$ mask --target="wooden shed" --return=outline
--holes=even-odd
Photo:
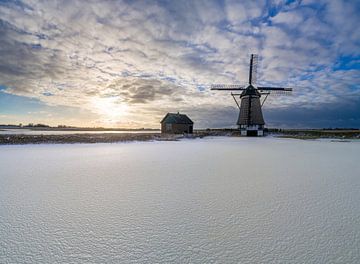
[[[193,133],[193,122],[187,115],[178,113],[167,113],[160,123],[161,123],[161,132],[164,133],[180,134],[185,133]]]

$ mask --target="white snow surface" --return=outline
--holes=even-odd
[[[264,138],[219,138],[184,140],[177,142],[140,142],[108,144],[38,145],[10,146],[0,146],[0,263],[360,263],[360,142],[305,141],[290,139]]]

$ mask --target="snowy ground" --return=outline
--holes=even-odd
[[[265,138],[224,138],[218,137],[174,142],[155,142],[100,144],[0,146],[0,263],[349,263],[360,263],[360,142],[305,141],[291,139]]]

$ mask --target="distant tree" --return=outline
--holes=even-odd
[[[35,125],[33,126],[35,127],[49,127],[49,125],[41,124],[40,123]]]

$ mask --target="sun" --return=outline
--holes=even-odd
[[[103,122],[109,124],[113,124],[125,121],[128,114],[128,109],[129,109],[128,105],[122,102],[119,102],[119,98],[117,97],[110,97],[102,98],[96,97],[91,100],[91,108],[92,106],[94,112],[98,114],[103,118]]]

